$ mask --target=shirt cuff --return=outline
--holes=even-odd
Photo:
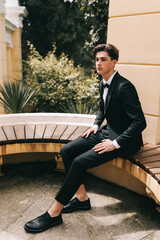
[[[98,125],[94,125],[93,124],[92,129],[98,130],[99,126]]]
[[[116,149],[119,149],[120,147],[120,145],[116,142],[118,141],[114,140],[112,141],[114,146],[115,146]]]

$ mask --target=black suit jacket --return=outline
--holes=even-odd
[[[106,129],[109,134],[109,139],[114,140],[115,138],[117,142],[121,147],[121,149],[124,149],[126,153],[130,154],[136,152],[143,144],[141,132],[146,128],[146,122],[136,90],[133,84],[129,81],[123,77],[117,72],[113,78],[110,86],[108,92],[105,107],[104,104],[103,97],[102,80],[99,85],[100,97],[100,101],[99,110],[96,118],[94,124],[100,126],[105,118],[107,121],[107,125],[101,127],[100,129]]]

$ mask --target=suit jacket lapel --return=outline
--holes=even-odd
[[[102,84],[103,86],[103,81],[101,79],[100,86],[100,95],[101,101],[103,105],[104,108],[103,94],[103,89]]]
[[[110,100],[114,89],[116,85],[117,81],[119,77],[119,73],[117,72],[113,78],[109,88],[108,93],[106,99],[105,107],[104,111],[104,115],[106,113]]]

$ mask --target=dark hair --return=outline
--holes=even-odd
[[[116,59],[118,62],[119,56],[119,50],[114,45],[110,44],[100,44],[96,46],[93,50],[94,57],[96,57],[97,52],[103,51],[109,53],[107,54],[111,57],[111,61],[112,60]]]

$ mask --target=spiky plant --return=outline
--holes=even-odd
[[[6,113],[20,113],[24,112],[24,109],[33,95],[35,91],[31,91],[23,82],[17,81],[18,82],[14,82],[8,83],[10,82],[3,83],[3,87],[1,84],[0,89],[0,104],[4,109]]]
[[[87,100],[81,101],[83,100],[81,100],[74,102],[75,101],[70,101],[67,105],[63,106],[63,105],[61,106],[60,111],[67,113],[72,113],[87,114],[96,114],[97,110],[97,106],[96,104],[94,105],[90,105]]]

